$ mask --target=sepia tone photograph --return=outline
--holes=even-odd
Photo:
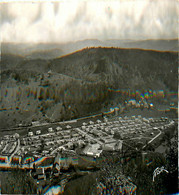
[[[15,194],[74,195],[171,195],[179,193],[178,184],[178,54],[179,49],[178,38],[179,28],[178,24],[179,14],[178,0],[58,0],[50,1],[10,0],[0,2],[0,77],[1,81],[0,88],[0,194]]]

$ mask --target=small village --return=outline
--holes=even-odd
[[[92,119],[87,122],[82,122],[81,126],[78,126],[78,120],[70,124],[66,123],[60,126],[56,124],[46,129],[46,132],[42,132],[39,126],[39,130],[31,130],[27,132],[27,135],[20,137],[18,133],[16,133],[13,135],[7,135],[1,138],[0,145],[1,155],[1,159],[8,159],[8,162],[14,161],[14,159],[18,160],[19,164],[26,164],[26,159],[33,161],[33,159],[37,159],[43,157],[55,156],[63,152],[69,153],[70,155],[74,154],[91,156],[96,158],[100,156],[103,151],[122,151],[123,143],[129,144],[131,140],[135,141],[136,145],[141,144],[144,148],[146,143],[154,141],[166,128],[174,123],[174,121],[170,120],[166,117],[163,117],[159,119],[149,118],[145,118],[139,115],[140,116],[122,117],[114,117],[109,119],[105,117],[101,120],[97,119],[97,120]],[[136,150],[141,149],[136,146],[135,148]]]
[[[121,154],[125,151],[131,151],[142,152],[153,143],[153,147],[158,147],[155,145],[156,140],[160,140],[164,132],[175,125],[175,121],[167,117],[155,118],[142,117],[141,115],[125,116],[119,115],[119,108],[115,107],[114,109],[110,109],[109,114],[101,117],[97,116],[89,117],[82,119],[42,125],[38,122],[34,122],[34,126],[26,127],[26,134],[15,133],[14,135],[6,135],[0,139],[0,164],[1,168],[8,169],[18,168],[19,169],[28,170],[28,174],[33,180],[37,188],[38,193],[48,193],[50,189],[49,184],[53,184],[56,181],[59,187],[58,192],[63,193],[66,185],[76,174],[85,175],[91,172],[95,167],[99,169],[97,163],[104,153],[108,152]],[[123,190],[135,193],[137,188],[127,177],[116,175],[116,182],[124,183],[125,188],[118,188],[119,191]],[[106,183],[99,182],[97,185],[99,191],[107,193],[109,191],[105,191],[107,183],[114,182],[112,179]],[[75,171],[69,171],[71,167],[75,167]],[[134,106],[132,101],[127,104],[130,106]],[[92,164],[85,164],[84,162],[92,162]]]

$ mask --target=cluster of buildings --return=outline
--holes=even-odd
[[[63,125],[58,124],[48,125],[45,131],[38,126],[30,129],[24,137],[16,133],[13,135],[6,135],[0,139],[0,166],[2,167],[11,168],[15,162],[21,168],[29,169],[30,176],[34,179],[38,186],[38,192],[44,192],[49,190],[44,188],[51,182],[53,178],[61,178],[60,191],[63,192],[66,184],[72,176],[67,170],[71,167],[69,166],[78,167],[79,163],[79,157],[83,155],[90,156],[95,158],[100,157],[104,151],[111,151],[109,152],[117,151],[122,152],[124,144],[125,145],[133,146],[131,142],[136,144],[140,143],[144,146],[146,142],[151,142],[155,139],[157,139],[159,134],[166,129],[174,125],[174,121],[170,120],[166,117],[156,118],[146,118],[139,115],[137,116],[127,116],[121,117],[115,116],[111,118],[104,117],[103,119],[99,120],[91,119],[82,121],[78,121],[74,124],[66,123]],[[115,175],[108,178],[107,177],[105,182],[98,182],[98,193],[104,194],[112,193],[114,192],[109,190],[115,190],[121,193],[132,194],[136,194],[136,186],[128,179],[122,176]],[[115,185],[115,189],[109,187]]]
[[[83,140],[82,141],[82,136],[69,125],[67,125],[65,129],[62,129],[59,125],[55,128],[49,127],[48,129],[48,133],[44,134],[41,134],[41,130],[36,130],[35,133],[33,131],[29,131],[27,136],[23,138],[22,139],[21,143],[22,145],[21,149],[23,153],[28,154],[26,153],[30,152],[36,156],[41,155],[47,156],[52,155],[59,152],[63,150],[72,150],[76,145],[80,147],[82,147],[84,143],[85,144]]]
[[[119,138],[123,140],[123,144],[124,144],[130,148],[132,148],[135,150],[139,150],[144,147],[147,143],[151,143],[155,140],[158,139],[162,132],[163,131],[168,128],[168,125],[173,122],[166,117],[156,118],[146,118],[139,115],[139,116],[126,117],[126,116],[122,118],[120,116],[119,119],[119,125],[114,126],[112,129],[114,132],[114,138]]]
[[[119,118],[119,121],[120,127],[117,128],[119,129],[113,128],[112,131],[113,129],[115,133],[117,129],[119,134],[120,131],[120,136],[122,139],[126,139],[131,137],[133,138],[137,136],[139,136],[148,131],[151,134],[153,130],[152,123],[151,123],[153,119],[147,119],[139,115],[138,117],[133,116],[132,118],[127,117],[121,118]]]
[[[146,99],[142,99],[138,101],[135,99],[130,99],[129,101],[125,101],[126,108],[127,107],[138,108],[142,108],[153,109],[154,107],[153,103],[148,103]]]
[[[19,138],[19,134],[15,133],[14,135],[5,135],[5,136],[0,138],[0,148],[1,154],[5,155],[9,155],[13,153],[15,150],[18,144],[17,139]]]
[[[152,139],[162,130],[168,127],[172,122],[166,117],[162,117],[161,119],[145,118],[139,115],[140,116],[124,117],[114,117],[110,119],[106,118],[102,120],[90,120],[80,123],[76,122],[75,128],[73,124],[66,124],[65,126],[55,125],[51,127],[47,127],[46,133],[42,133],[39,126],[37,130],[30,130],[26,136],[19,136],[19,134],[9,135],[4,136],[0,141],[0,149],[1,155],[13,158],[19,159],[19,162],[22,162],[22,159],[26,157],[31,157],[38,158],[42,156],[47,157],[56,155],[65,152],[71,155],[76,155],[74,154],[91,156],[95,157],[99,157],[103,151],[121,151],[123,146],[124,140],[127,144],[128,141],[133,140],[137,143],[138,142],[142,142],[144,144]]]

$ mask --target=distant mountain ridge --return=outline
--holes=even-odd
[[[34,59],[50,59],[65,55],[87,47],[106,47],[127,48],[131,48],[146,49],[150,50],[167,51],[179,51],[178,39],[164,40],[141,40],[137,41],[133,40],[108,40],[102,41],[95,39],[87,39],[89,40],[84,40],[73,42],[66,43],[62,44],[58,43],[40,43],[36,44],[20,43],[14,44],[16,43],[2,43],[1,48],[2,55],[7,54],[20,55],[27,58]]]
[[[53,59],[58,57],[64,55],[63,51],[60,49],[58,49],[54,48],[56,49],[47,50],[43,51],[44,50],[40,51],[37,51],[36,53],[36,51],[30,54],[25,56],[27,59]]]

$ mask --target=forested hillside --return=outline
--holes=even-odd
[[[113,100],[113,95],[108,89],[109,87],[115,89],[148,90],[163,90],[167,92],[176,91],[178,86],[177,80],[178,64],[177,66],[178,54],[175,52],[160,52],[147,50],[131,49],[101,48],[87,48],[69,55],[54,59],[26,59],[20,56],[2,55],[1,68],[1,99],[0,104],[2,112],[1,113],[2,127],[23,122],[24,120],[28,121],[37,120],[46,120],[50,121],[70,119],[88,115],[92,113],[98,113],[109,108],[108,106]],[[119,96],[116,103],[123,103],[126,97]]]

